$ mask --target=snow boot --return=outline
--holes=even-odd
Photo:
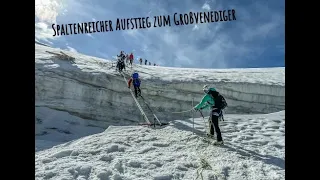
[[[214,135],[208,133],[206,134],[208,138],[210,138],[214,139]]]
[[[225,143],[222,141],[217,141],[213,143],[215,144],[213,145],[223,145]]]

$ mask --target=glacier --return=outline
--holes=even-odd
[[[285,179],[285,162],[285,68],[210,69],[175,68],[169,67],[149,66],[134,64],[132,68],[128,67],[124,73],[127,80],[133,71],[138,71],[142,80],[142,94],[159,119],[163,122],[170,122],[166,127],[149,128],[137,124],[144,121],[129,91],[126,83],[121,75],[115,71],[115,61],[98,58],[46,46],[35,43],[35,123],[36,127],[35,138],[36,142],[35,169],[35,179],[144,179],[194,179],[199,175],[197,170],[202,169],[203,179],[226,179],[230,180],[247,179]],[[225,145],[220,147],[210,145],[202,137],[205,131],[205,123],[208,117],[208,111],[203,119],[198,113],[173,113],[187,110],[200,101],[203,95],[202,88],[204,84],[214,85],[225,97],[229,105],[225,113],[225,121],[219,121]],[[142,102],[138,99],[148,118],[152,119],[152,114]],[[209,166],[205,169],[201,161],[206,161]],[[74,58],[65,58],[67,55]]]
[[[128,67],[125,73],[127,79],[134,70],[138,71],[142,80],[141,88],[142,94],[151,107],[157,114],[158,118],[164,121],[169,121],[173,119],[190,117],[190,114],[179,114],[169,113],[190,109],[192,105],[192,98],[194,98],[194,103],[197,103],[203,95],[202,88],[204,84],[209,84],[213,85],[224,95],[228,102],[229,106],[225,113],[249,114],[247,113],[269,113],[284,110],[285,104],[285,83],[284,68],[228,69],[199,69],[177,68],[160,67],[140,65],[134,64],[133,68]],[[111,124],[131,124],[140,120],[143,121],[141,116],[122,76],[115,71],[114,62],[107,60],[91,57],[76,53],[63,51],[75,58],[75,61],[62,60],[54,57],[49,52],[59,53],[61,50],[35,44],[35,95],[36,107],[47,107],[53,109],[66,111],[70,113],[86,119],[94,120],[96,125],[100,127],[106,128]]]

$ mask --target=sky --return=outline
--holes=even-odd
[[[219,0],[179,0],[97,0],[35,0],[35,40],[55,47],[105,59],[111,59],[122,50],[128,53],[133,52],[137,64],[140,57],[154,63],[168,67],[201,68],[244,68],[267,67],[284,67],[284,24],[284,0],[273,0],[269,1],[261,0],[231,0],[227,1]],[[175,13],[181,14],[193,12],[221,11],[235,9],[236,20],[231,21],[183,25],[175,25],[173,19]],[[114,31],[86,34],[82,34],[63,36],[55,36],[51,24],[59,24],[80,23],[96,21],[107,21],[112,20]],[[150,21],[153,25],[154,16],[170,15],[171,26],[161,27],[154,27],[143,29],[134,29],[115,31],[117,18],[127,18],[150,17]]]

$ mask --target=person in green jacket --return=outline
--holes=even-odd
[[[216,91],[216,89],[207,85],[206,84],[203,88],[203,90],[205,94],[202,99],[200,103],[196,105],[193,109],[196,111],[197,111],[210,108],[210,112],[211,111],[209,120],[210,134],[206,134],[209,136],[213,137],[214,135],[214,131],[216,131],[217,135],[217,142],[214,143],[219,145],[224,143],[223,142],[223,141],[221,133],[218,122],[219,118],[222,113],[222,110],[216,106],[216,104],[215,100],[217,96],[218,98],[219,92]]]

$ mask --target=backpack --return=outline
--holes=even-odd
[[[225,109],[228,105],[225,99],[219,92],[215,91],[216,92],[211,92],[209,93],[214,100],[215,101],[215,105],[214,107],[219,109],[221,110]]]
[[[215,99],[215,105],[217,108],[222,110],[226,108],[228,105],[224,97],[219,93],[217,97]]]
[[[135,86],[140,86],[139,74],[138,73],[134,73],[132,74],[133,84]]]

